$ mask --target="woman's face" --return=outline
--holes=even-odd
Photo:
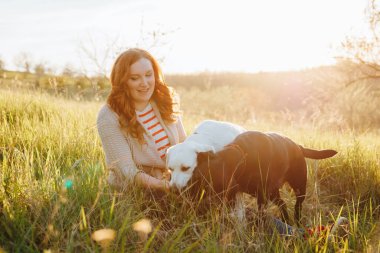
[[[127,83],[129,90],[135,105],[135,109],[140,111],[144,109],[147,105],[153,93],[155,85],[155,80],[154,71],[150,60],[145,58],[141,58],[130,66],[130,72]]]

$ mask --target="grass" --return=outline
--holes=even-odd
[[[357,132],[348,130],[322,128],[317,124],[288,121],[283,117],[281,122],[267,118],[255,119],[246,104],[250,97],[249,93],[226,86],[220,86],[200,91],[195,88],[177,88],[182,100],[184,124],[188,133],[202,120],[208,118],[231,121],[250,129],[281,132],[299,143],[316,148],[334,148],[340,152],[336,157],[318,162],[308,161],[309,175],[307,195],[303,211],[303,224],[312,226],[325,224],[341,215],[349,217],[351,233],[348,238],[328,243],[324,237],[313,237],[307,240],[292,237],[285,238],[275,233],[270,233],[258,226],[243,226],[228,215],[229,210],[222,206],[214,206],[204,215],[197,215],[195,204],[171,195],[165,197],[163,206],[159,197],[149,197],[140,189],[131,186],[124,192],[115,191],[107,185],[103,154],[95,125],[97,112],[103,102],[78,102],[39,92],[3,89],[0,93],[0,209],[0,246],[7,252],[41,252],[49,249],[53,252],[102,252],[101,248],[90,238],[93,232],[102,228],[111,228],[117,231],[117,236],[109,248],[111,252],[330,252],[375,251],[380,250],[378,226],[380,197],[380,177],[379,170],[380,140],[378,131]],[[153,224],[153,231],[143,243],[132,227],[134,223],[143,218],[149,218]],[[285,186],[281,192],[292,214],[295,198]],[[255,199],[245,195],[247,204],[255,209]],[[270,205],[267,212],[277,216],[277,209]],[[68,189],[63,186],[70,179],[74,185]]]

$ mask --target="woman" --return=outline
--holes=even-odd
[[[167,148],[183,141],[186,137],[183,125],[179,116],[178,104],[175,100],[175,93],[165,82],[158,63],[151,54],[142,49],[133,48],[124,52],[119,56],[114,64],[111,75],[112,88],[105,105],[100,109],[97,120],[97,126],[105,155],[107,166],[110,170],[108,180],[111,185],[122,188],[132,181],[145,188],[156,190],[165,191],[169,189],[168,181],[165,175],[165,153]]]

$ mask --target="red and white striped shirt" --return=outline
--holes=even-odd
[[[142,126],[148,131],[153,138],[154,139],[157,150],[161,159],[164,159],[166,152],[167,148],[171,145],[169,141],[168,136],[155,114],[153,109],[150,103],[149,103],[146,108],[142,111],[136,111],[137,119]]]

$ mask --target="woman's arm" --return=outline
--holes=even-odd
[[[165,180],[161,180],[148,175],[139,169],[134,162],[132,157],[132,153],[129,145],[119,126],[119,123],[115,115],[107,108],[102,108],[98,115],[97,126],[99,134],[107,161],[107,166],[119,171],[128,179],[134,179],[136,183],[145,188],[148,188],[166,191],[168,188],[168,182]]]
[[[109,108],[103,107],[98,115],[97,122],[97,126],[99,135],[101,139],[103,150],[104,151],[107,163],[107,167],[115,169],[121,172],[123,176],[128,178],[133,179],[136,174],[139,170],[133,160],[131,150],[125,137],[120,129],[119,124],[117,117]]]
[[[178,116],[177,123],[176,122],[179,139],[179,142],[182,143],[186,138],[186,134],[182,121],[182,117],[180,116]]]
[[[144,188],[148,188],[156,190],[167,191],[169,190],[169,183],[167,180],[163,179],[158,179],[147,174],[141,171],[142,172],[137,173],[134,179],[135,182],[139,185],[143,186]]]

